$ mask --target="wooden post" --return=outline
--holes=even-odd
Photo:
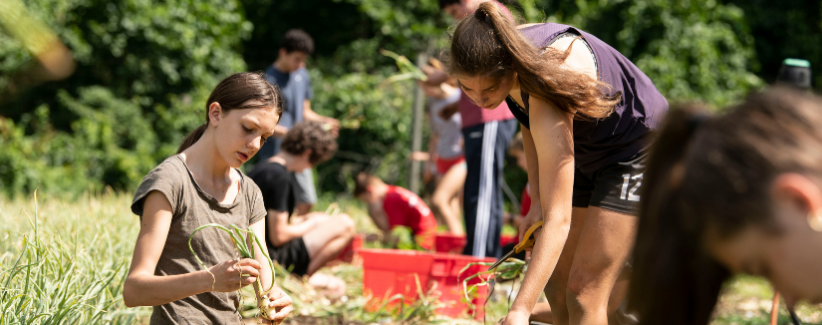
[[[423,90],[418,84],[415,84],[414,98],[413,102],[412,119],[412,138],[411,151],[421,151],[422,141],[422,130],[425,101]],[[409,190],[414,193],[419,193],[421,174],[421,162],[411,161],[411,166],[409,178]],[[416,65],[421,68],[425,63],[427,59],[425,53],[419,53],[416,59]]]

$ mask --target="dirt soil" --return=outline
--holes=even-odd
[[[349,321],[345,321],[340,319],[326,318],[319,318],[307,316],[289,316],[281,325],[366,325],[361,322]],[[245,325],[254,325],[259,323],[254,319],[245,319],[244,321]]]

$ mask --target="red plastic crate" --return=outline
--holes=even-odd
[[[355,234],[351,241],[340,253],[334,260],[338,260],[349,263],[352,263],[357,255],[357,251],[363,247],[364,235],[360,234]]]
[[[492,258],[480,259],[470,256],[461,255],[384,249],[360,249],[358,254],[362,257],[364,270],[363,281],[363,288],[364,294],[370,294],[376,302],[399,293],[404,295],[407,304],[417,298],[415,274],[418,278],[424,292],[428,292],[436,282],[436,290],[440,295],[439,300],[447,306],[438,309],[437,313],[453,317],[460,317],[465,312],[471,312],[471,308],[464,302],[463,280],[479,272],[484,271],[488,267],[476,265],[468,269],[460,275],[460,271],[467,265],[474,262],[495,262]],[[487,287],[479,287],[471,303],[476,311],[472,315],[477,319],[482,319],[484,312],[483,306],[487,296]],[[480,279],[469,280],[469,285],[479,283]]]
[[[463,250],[467,243],[466,235],[457,235],[449,233],[437,233],[435,236],[435,251],[439,253],[443,253],[462,254]]]
[[[517,234],[512,236],[510,235],[501,235],[500,238],[500,243],[501,247],[505,247],[507,245],[511,244],[515,244],[519,242]]]
[[[419,278],[420,284],[425,291],[429,279],[429,275],[434,258],[432,254],[418,251],[385,249],[361,249],[357,252],[363,260],[363,293],[375,299],[381,299],[398,294],[403,294],[407,303],[413,301],[417,295],[417,288],[415,275]]]
[[[496,261],[494,258],[486,258],[482,259],[471,256],[447,254],[434,254],[434,259],[431,270],[430,280],[431,284],[436,283],[436,290],[441,293],[440,301],[447,305],[437,310],[438,314],[450,316],[455,318],[461,316],[463,312],[468,311],[470,314],[473,309],[473,316],[478,320],[483,318],[484,314],[484,306],[488,293],[486,286],[478,287],[473,296],[471,303],[473,307],[466,305],[463,284],[465,279],[477,273],[487,270],[488,266],[476,265],[470,267],[460,274],[460,271],[464,269],[468,264],[478,262],[487,262],[492,263]],[[467,285],[478,284],[482,279],[476,278],[469,281]]]

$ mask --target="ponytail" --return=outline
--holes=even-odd
[[[452,39],[450,54],[450,69],[452,74],[466,76],[482,76],[497,79],[516,71],[521,89],[532,96],[552,103],[562,110],[575,115],[576,119],[586,120],[604,118],[610,115],[621,98],[620,91],[609,96],[605,92],[611,88],[608,84],[581,73],[564,68],[564,62],[570,54],[571,46],[564,53],[550,48],[543,53],[532,45],[517,29],[513,22],[504,15],[495,2],[490,1],[481,3],[475,13],[462,21],[455,30]]]
[[[633,256],[633,269],[629,292],[629,307],[636,311],[641,324],[664,324],[681,325],[708,324],[722,284],[730,275],[729,271],[709,256],[701,244],[703,236],[698,229],[704,229],[691,215],[689,208],[680,203],[680,187],[686,175],[686,156],[692,151],[699,129],[712,122],[704,108],[694,105],[686,105],[670,111],[661,132],[652,147],[644,177],[641,196],[639,224]]]
[[[178,149],[177,154],[179,154],[190,147],[200,139],[204,133],[208,126],[208,122],[207,122],[197,128],[193,131],[185,138],[181,144]]]

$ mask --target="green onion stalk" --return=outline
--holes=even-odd
[[[474,293],[478,287],[484,286],[488,285],[490,279],[495,278],[501,280],[509,280],[518,278],[525,272],[526,264],[524,261],[514,258],[510,258],[495,268],[479,272],[470,276],[463,280],[463,287],[465,299],[470,302],[471,300],[470,295]],[[459,273],[461,275],[471,267],[476,265],[487,266],[485,267],[491,266],[495,263],[485,262],[476,262],[474,263],[470,263],[463,268]],[[479,277],[480,282],[469,286],[468,281]],[[473,304],[469,304],[473,310]]]
[[[383,55],[394,59],[401,74],[394,75],[385,80],[384,84],[392,83],[393,82],[411,79],[426,81],[427,77],[423,71],[415,65],[406,57],[381,48],[380,53]]]
[[[261,243],[251,228],[244,230],[234,225],[231,225],[231,230],[224,226],[210,222],[195,229],[190,236],[188,244],[191,251],[198,263],[203,266],[206,270],[214,278],[207,266],[201,260],[191,246],[191,242],[195,234],[200,230],[211,227],[215,227],[228,233],[232,241],[239,252],[239,255],[243,258],[247,258],[256,259],[253,244],[256,243],[269,264],[272,273],[271,276],[272,281],[270,287],[264,291],[259,276],[254,283],[257,302],[257,306],[263,319],[269,319],[273,311],[269,307],[270,299],[267,295],[273,287],[275,274],[273,262],[266,252],[266,248]],[[244,234],[253,238],[252,245],[248,245],[246,239],[248,238]]]

